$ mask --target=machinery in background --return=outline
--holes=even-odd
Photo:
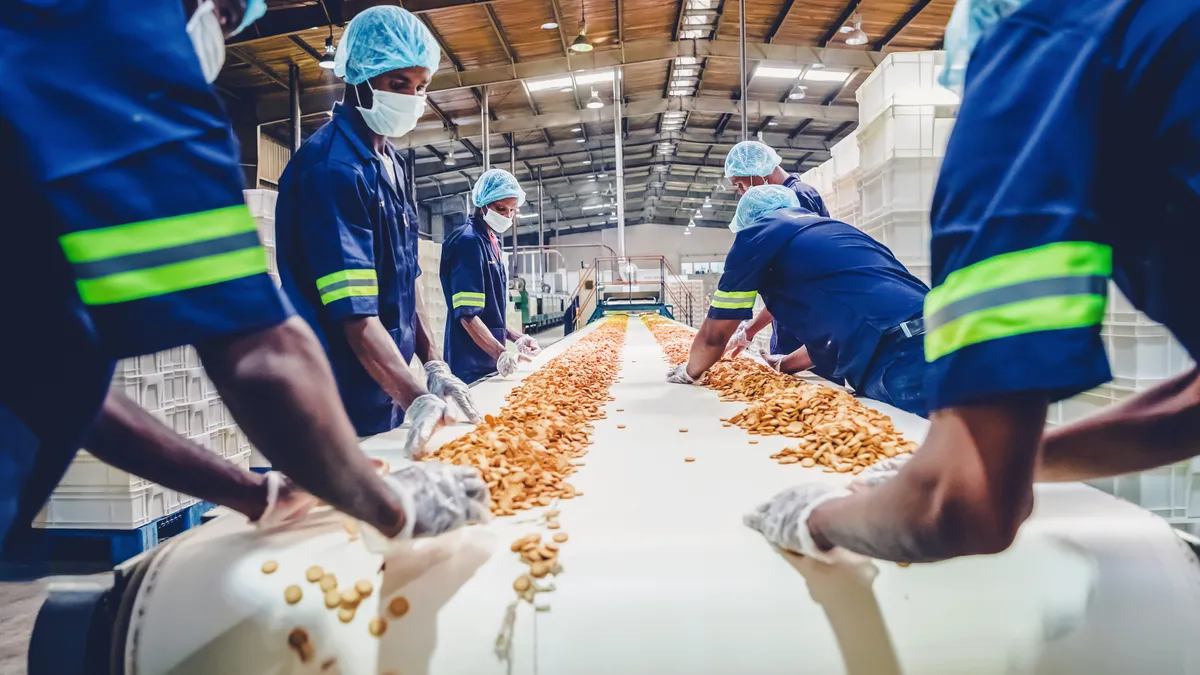
[[[664,256],[636,256],[623,258],[617,257],[596,258],[591,266],[585,269],[568,303],[570,316],[564,321],[573,329],[614,312],[654,312],[673,319],[677,317],[686,324],[695,325],[695,310],[704,302],[672,268]]]

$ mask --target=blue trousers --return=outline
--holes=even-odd
[[[880,343],[863,379],[862,386],[856,389],[860,395],[891,405],[907,412],[928,418],[928,410],[924,388],[926,363],[923,350],[924,336],[915,336],[910,338],[886,339]]]

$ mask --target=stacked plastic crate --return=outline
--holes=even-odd
[[[420,286],[422,300],[427,314],[422,318],[428,321],[428,328],[433,332],[435,343],[440,350],[443,344],[447,317],[447,308],[440,280],[441,244],[421,239],[418,243],[418,262],[422,273],[418,280]]]
[[[858,226],[861,220],[861,204],[859,191],[860,183],[860,152],[857,139],[857,130],[831,148],[832,159],[824,164],[826,177],[831,179],[831,191],[822,194],[831,217],[849,224]]]
[[[267,254],[268,274],[279,284],[279,278],[275,246],[275,210],[278,193],[272,190],[256,189],[258,190],[244,190],[244,198],[257,226],[259,235]]]
[[[861,122],[857,134],[859,150],[861,229],[885,244],[910,271],[928,283],[930,279],[930,238],[929,211],[938,173],[958,108],[958,97],[938,84],[936,79],[944,61],[944,52],[912,52],[889,54],[856,92]]]
[[[704,281],[700,279],[669,279],[666,284],[668,293],[667,301],[673,304],[673,312],[676,320],[694,327],[700,326],[707,312],[711,299],[704,289]]]

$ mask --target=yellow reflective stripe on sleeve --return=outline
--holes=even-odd
[[[338,288],[325,292],[321,294],[321,300],[323,305],[327,305],[338,300],[349,297],[372,297],[378,295],[378,287],[374,284],[362,286],[339,286]]]
[[[757,290],[745,291],[725,291],[717,290],[714,294],[714,296],[710,306],[722,309],[740,309],[753,308],[757,294]]]
[[[329,274],[317,279],[315,283],[318,290],[326,290],[327,287],[338,282],[354,280],[377,280],[377,273],[375,269],[370,268],[368,269],[349,269]]]
[[[200,287],[267,272],[266,254],[260,246],[169,265],[114,274],[95,279],[81,279],[76,282],[81,299],[88,305],[105,305],[131,301]]]
[[[1096,326],[1103,320],[1107,298],[1103,295],[1080,295],[1076,296],[1049,296],[1006,305],[972,313],[927,333],[925,340],[926,361],[932,362],[967,346],[1007,337],[1037,332]]]
[[[480,292],[459,292],[452,295],[452,308],[467,307],[484,307],[486,300],[485,294]]]
[[[378,295],[377,275],[376,270],[372,269],[348,269],[326,275],[316,280],[316,285],[320,294],[320,298],[323,305],[327,305],[338,300],[349,297],[366,297]]]
[[[70,233],[58,238],[68,261],[73,263],[90,262],[180,246],[257,230],[246,206],[243,204],[195,213],[122,225]]]

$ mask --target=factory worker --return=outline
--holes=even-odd
[[[440,273],[442,287],[449,312],[446,325],[444,351],[452,373],[468,383],[493,373],[508,377],[515,373],[519,359],[536,356],[541,350],[535,339],[507,327],[506,316],[507,287],[505,270],[500,253],[499,237],[514,226],[518,208],[524,204],[526,196],[513,175],[503,169],[492,169],[483,173],[476,182],[471,194],[475,207],[467,221],[452,232],[443,243]],[[517,353],[506,351],[506,341],[515,342]]]
[[[454,400],[473,423],[479,420],[466,384],[451,374],[418,311],[418,220],[414,197],[400,161],[389,139],[411,132],[425,109],[425,89],[439,64],[440,51],[435,37],[417,17],[396,6],[376,6],[361,12],[349,23],[337,48],[334,73],[346,81],[343,101],[334,107],[332,119],[312,135],[293,156],[280,180],[276,214],[277,255],[283,290],[318,335],[330,359],[344,403],[359,437],[396,429],[407,416],[411,453],[419,458],[431,433],[451,418],[447,400]],[[408,367],[415,352],[424,365],[424,378],[416,377]]]
[[[357,448],[356,437],[337,397],[331,371],[311,330],[289,310],[266,273],[266,258],[242,195],[242,180],[228,122],[209,84],[220,64],[218,42],[265,9],[263,1],[202,3],[189,16],[181,4],[148,0],[92,0],[88,2],[8,6],[0,15],[0,60],[25,64],[0,77],[0,152],[20,167],[0,183],[4,203],[18,205],[25,227],[11,228],[0,251],[0,267],[14,283],[37,282],[28,292],[14,292],[6,299],[6,313],[15,318],[0,335],[0,536],[6,539],[33,519],[83,442],[100,457],[170,486],[230,504],[261,520],[279,512],[279,479],[254,484],[242,473],[225,473],[110,386],[115,360],[194,343],[226,404],[254,444],[282,470],[317,497],[393,536],[413,529],[412,519],[428,519],[428,490],[403,495],[380,476]],[[130,377],[132,387],[148,393],[156,386],[153,371]],[[305,504],[285,495],[284,511],[303,510]],[[476,479],[454,478],[477,494]]]
[[[740,198],[751,187],[763,185],[781,185],[795,192],[801,207],[819,216],[829,217],[828,211],[819,192],[812,186],[801,181],[799,174],[788,174],[781,165],[783,160],[770,146],[758,141],[742,141],[735,145],[728,154],[725,161],[725,175],[730,181]]]
[[[922,331],[921,307],[928,288],[905,269],[885,247],[853,226],[816,215],[801,207],[792,189],[779,185],[751,187],[739,202],[731,228],[737,235],[725,263],[725,268],[706,318],[693,343],[689,361],[673,369],[669,376],[671,382],[692,383],[720,358],[739,322],[750,317],[756,296],[761,294],[768,309],[780,323],[804,338],[807,354],[799,369],[816,368],[838,383],[847,382],[859,394],[919,415],[925,414],[922,378],[925,366],[920,335]]]
[[[1200,0],[1099,0],[959,1],[946,34],[950,84],[965,75],[965,95],[945,158],[932,207],[932,261],[935,286],[926,299],[927,394],[933,414],[926,442],[897,473],[894,461],[873,474],[853,497],[826,485],[802,484],[765,503],[746,520],[775,544],[826,561],[838,547],[887,560],[919,562],[1003,551],[1032,509],[1034,480],[1083,480],[1140,471],[1192,457],[1200,448],[1200,372],[1194,369],[1074,425],[1044,431],[1048,404],[1093,388],[1111,378],[1101,333],[1110,278],[1138,309],[1169,328],[1193,357],[1200,355],[1200,325],[1195,308],[1195,231],[1200,205]],[[1132,96],[1142,104],[1135,127],[1117,110],[1126,109]],[[1138,227],[1130,227],[1130,194],[1138,194]]]

